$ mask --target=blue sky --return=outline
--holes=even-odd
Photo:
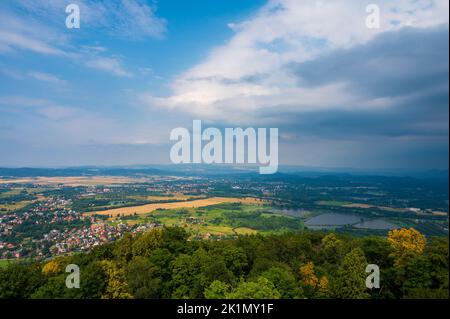
[[[381,11],[380,29],[366,28],[366,3],[359,1],[232,0],[158,1],[130,0],[125,1],[3,0],[0,6],[0,166],[51,166],[152,164],[169,162],[169,133],[177,126],[190,127],[194,118],[217,127],[278,127],[280,132],[280,163],[332,167],[380,168],[448,168],[448,0],[424,0],[378,1]],[[81,29],[66,29],[64,8],[71,3],[80,5]]]

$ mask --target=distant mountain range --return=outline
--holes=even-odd
[[[25,177],[42,176],[46,177],[55,176],[96,176],[100,175],[117,176],[160,175],[223,175],[258,174],[258,166],[207,165],[203,164],[190,164],[172,165],[139,165],[114,167],[92,166],[69,167],[63,168],[35,168],[31,167],[13,168],[0,168],[0,176],[5,177]],[[370,169],[336,168],[310,167],[289,165],[281,165],[277,174],[286,175],[293,175],[309,177],[328,175],[362,175],[389,176],[410,177],[432,179],[449,179],[449,170],[389,169]]]

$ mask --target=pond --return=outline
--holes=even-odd
[[[308,219],[305,223],[306,226],[311,229],[332,229],[342,227],[347,225],[351,225],[358,228],[371,229],[380,229],[389,230],[394,229],[399,227],[387,221],[382,219],[366,219],[356,215],[347,214],[331,213],[325,213]]]
[[[313,217],[304,223],[308,226],[337,226],[352,225],[357,223],[362,222],[362,218],[355,215],[346,214],[330,213],[326,213]]]
[[[359,223],[355,225],[354,226],[358,228],[371,229],[380,229],[389,230],[396,229],[399,227],[395,225],[382,219],[376,219],[374,220],[369,220]]]
[[[280,213],[286,215],[298,217],[305,217],[309,215],[310,213],[311,212],[303,209],[282,209],[280,210],[273,211],[276,213]]]

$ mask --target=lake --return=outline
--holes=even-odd
[[[308,219],[305,223],[306,226],[311,229],[330,229],[342,227],[346,225],[351,225],[358,228],[371,229],[380,229],[389,230],[394,229],[399,227],[395,225],[382,219],[373,219],[367,220],[356,215],[347,214],[331,213],[325,213]]]
[[[368,220],[361,223],[359,223],[355,225],[354,226],[358,228],[371,229],[381,229],[390,230],[398,228],[399,227],[395,225],[382,219],[377,219],[373,220]]]
[[[326,213],[313,217],[304,223],[308,226],[337,226],[352,225],[361,222],[362,220],[361,218],[355,215],[346,214],[330,213]]]

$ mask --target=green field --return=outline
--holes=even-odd
[[[4,192],[0,193],[0,199],[5,199],[14,196],[18,195],[22,192],[22,188],[13,188],[9,190]]]
[[[5,204],[0,204],[0,214],[10,212],[19,209],[23,208],[32,202],[30,201],[19,201],[21,202],[17,202]]]
[[[15,262],[14,261],[6,259],[0,259],[0,268],[5,268],[9,265],[8,264]]]
[[[228,203],[224,203],[205,207],[176,209],[158,210],[148,214],[126,217],[121,219],[131,224],[150,222],[155,222],[167,226],[179,226],[184,228],[190,232],[193,236],[205,236],[212,235],[227,236],[242,235],[258,233],[277,233],[284,232],[288,230],[298,230],[303,228],[303,223],[299,218],[278,214],[271,212],[269,207],[252,204]]]

